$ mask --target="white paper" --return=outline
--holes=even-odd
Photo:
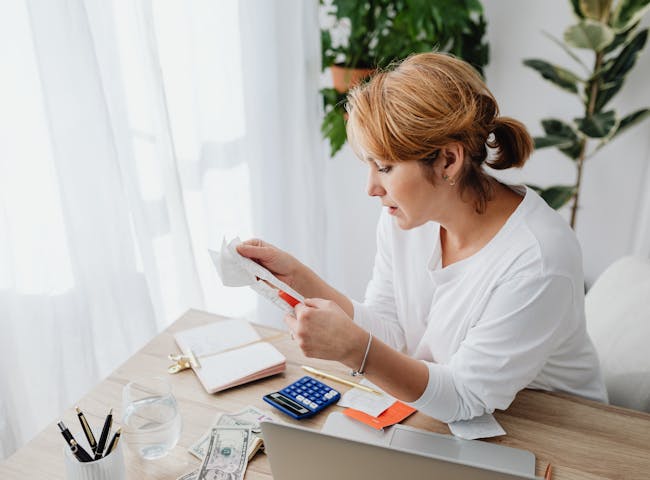
[[[235,247],[242,243],[238,237],[227,243],[224,237],[220,252],[208,250],[215,267],[224,285],[233,287],[248,286],[287,313],[293,313],[293,308],[278,296],[279,288],[299,301],[304,303],[304,297],[273,275],[270,271],[253,261],[239,254]],[[268,281],[278,289],[274,288],[263,281]]]
[[[261,338],[257,332],[247,321],[238,319],[230,319],[185,330],[178,332],[174,335],[177,343],[183,352],[186,354],[191,350],[198,357],[215,353],[255,341]]]
[[[371,416],[376,417],[382,413],[394,403],[396,399],[384,392],[367,379],[363,379],[360,383],[381,392],[381,395],[364,391],[358,388],[352,388],[343,394],[337,404],[342,407],[347,407],[359,410]]]
[[[498,436],[507,434],[505,431],[492,414],[484,414],[483,416],[472,418],[474,419],[453,422],[448,424],[451,432],[457,437],[470,440],[482,438],[486,438]]]

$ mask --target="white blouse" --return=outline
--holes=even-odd
[[[558,390],[605,402],[607,397],[596,353],[585,327],[584,292],[581,251],[575,235],[566,222],[533,191],[524,187],[512,187],[525,195],[519,206],[492,240],[474,255],[441,269],[440,225],[432,222],[410,230],[401,230],[386,212],[382,212],[377,229],[377,252],[372,278],[368,286],[364,303],[353,301],[354,321],[393,347],[423,361],[429,368],[428,384],[423,395],[411,405],[422,412],[445,422],[467,419],[508,407],[518,392],[525,387],[547,390]]]

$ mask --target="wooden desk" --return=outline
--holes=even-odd
[[[488,441],[532,451],[537,456],[536,473],[541,477],[549,461],[553,463],[554,480],[573,479],[650,478],[650,415],[630,410],[608,406],[566,395],[526,390],[521,392],[508,410],[494,414],[508,434]],[[345,376],[347,371],[335,362],[306,359],[288,335],[273,342],[287,357],[287,369],[285,373],[213,395],[206,394],[191,370],[169,376],[182,415],[183,429],[179,443],[167,457],[153,461],[141,460],[124,449],[129,480],[150,479],[173,479],[198,467],[200,462],[187,452],[187,448],[208,428],[217,411],[234,412],[249,404],[268,410],[273,409],[261,399],[264,394],[278,389],[305,374],[299,365],[306,364]],[[93,426],[99,429],[109,408],[114,407],[116,422],[121,418],[121,392],[124,385],[137,376],[167,375],[168,354],[177,350],[171,334],[176,331],[218,320],[219,316],[191,310],[150,342],[78,402]],[[0,479],[65,479],[63,459],[64,444],[55,421],[35,438],[0,465]],[[248,465],[246,479],[271,479],[267,457],[259,452]],[[404,422],[409,425],[441,433],[449,433],[447,425],[417,412]],[[72,405],[61,417],[76,435],[82,434]],[[305,426],[320,428],[328,414],[295,423]],[[278,333],[271,328],[258,327],[263,337]],[[342,392],[348,387],[337,384],[337,389]],[[339,406],[332,406],[328,412],[340,410]],[[293,422],[289,417],[283,415],[283,420]]]

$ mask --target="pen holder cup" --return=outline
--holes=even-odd
[[[66,472],[66,476],[67,480],[126,480],[126,472],[124,459],[122,451],[121,444],[118,443],[115,449],[108,455],[100,459],[90,462],[80,462],[72,453],[68,447],[65,447],[64,452]]]

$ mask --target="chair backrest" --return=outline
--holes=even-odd
[[[586,295],[585,304],[587,327],[599,355],[610,403],[629,408],[650,412],[650,259],[639,257],[624,257],[614,263],[603,272]]]

